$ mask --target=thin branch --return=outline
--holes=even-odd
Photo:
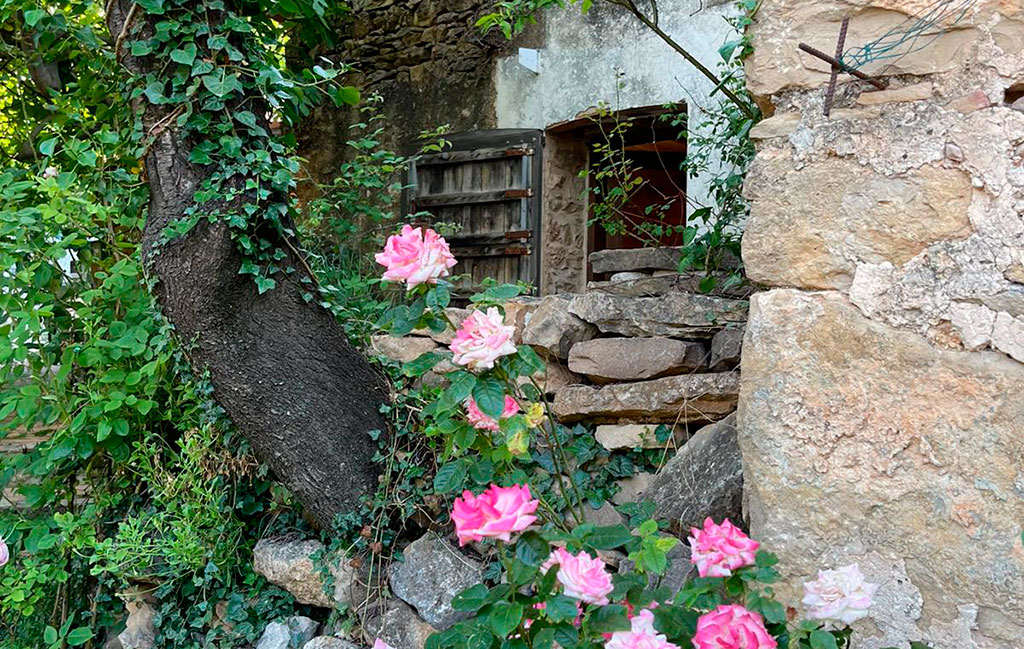
[[[656,3],[652,3],[655,7],[654,21],[643,13],[637,6],[633,0],[605,0],[608,2],[625,8],[667,44],[675,50],[701,73],[715,84],[716,88],[720,89],[730,100],[734,102],[749,119],[756,120],[756,115],[749,105],[725,85],[722,80],[664,31],[656,22]]]

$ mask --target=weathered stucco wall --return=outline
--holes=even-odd
[[[501,127],[542,128],[574,119],[603,101],[615,110],[685,102],[690,113],[692,125],[700,122],[700,111],[718,102],[709,96],[715,85],[621,7],[595,2],[593,8],[583,16],[576,7],[549,11],[534,37],[540,44],[540,70],[537,74],[520,65],[517,55],[507,56],[498,61],[495,79],[497,124]],[[675,0],[659,3],[661,27],[713,71],[720,60],[717,47],[737,36],[725,18],[734,12],[734,3],[726,1]],[[698,177],[688,184],[689,195],[697,204],[709,204],[706,178]]]
[[[763,4],[753,31],[756,53],[748,64],[749,87],[774,114],[754,130],[760,149],[746,188],[754,206],[743,244],[749,277],[771,289],[753,296],[744,349],[739,421],[751,531],[781,556],[787,582],[780,591],[796,605],[802,583],[820,569],[858,562],[870,580],[881,584],[872,620],[861,623],[861,648],[876,649],[922,639],[938,649],[1008,649],[1024,642],[1024,348],[1024,108],[1018,98],[1024,79],[1024,8],[1018,0],[980,0],[965,19],[930,45],[888,69],[889,91],[843,79],[831,119],[822,116],[826,67],[797,49],[800,40],[830,50],[843,16],[851,17],[850,45],[866,43],[932,2],[884,0],[778,0]]]

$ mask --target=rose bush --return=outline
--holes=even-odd
[[[777,578],[776,559],[728,519],[718,523],[709,518],[690,533],[690,560],[698,574],[675,592],[658,584],[669,567],[668,553],[678,543],[657,520],[645,520],[636,527],[583,524],[580,457],[571,457],[566,430],[556,422],[534,378],[545,370],[544,362],[527,346],[515,346],[515,328],[504,322],[503,302],[522,293],[523,286],[491,286],[471,297],[471,312],[457,329],[446,316],[453,286],[443,279],[454,265],[443,237],[406,225],[377,260],[388,268],[383,280],[405,282],[412,303],[393,306],[378,323],[396,336],[418,329],[457,330],[448,352],[430,352],[402,367],[406,376],[419,376],[445,361],[461,369],[444,373],[445,388],[420,413],[429,434],[444,435],[449,460],[438,468],[433,484],[439,497],[458,491],[470,476],[506,476],[477,493],[466,488],[453,502],[450,517],[460,545],[470,544],[497,562],[487,581],[462,591],[453,601],[453,608],[470,616],[430,638],[426,649],[730,649],[837,649],[850,647],[849,623],[866,617],[876,586],[865,582],[856,566],[823,571],[805,587],[806,620],[790,620],[785,606],[775,599],[771,585]],[[538,457],[540,470],[527,475],[518,460]],[[540,490],[527,483],[536,478],[545,482]]]

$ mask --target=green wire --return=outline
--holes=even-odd
[[[841,57],[842,62],[855,70],[875,61],[891,61],[890,65],[909,54],[919,51],[927,47],[952,26],[962,21],[977,0],[938,0],[917,16],[910,17],[877,39],[860,47],[848,49]],[[942,23],[947,23],[945,27],[938,27]]]

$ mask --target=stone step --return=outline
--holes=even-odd
[[[591,292],[573,297],[567,306],[570,314],[597,327],[601,332],[626,336],[643,337],[709,338],[729,324],[741,324],[746,322],[749,305],[748,301],[678,292],[672,292],[656,297],[628,297]]]
[[[558,391],[553,405],[556,416],[562,421],[568,423],[584,420],[600,423],[631,421],[674,423],[709,422],[720,420],[735,410],[738,396],[740,379],[738,372],[683,375],[633,383],[613,384],[601,387],[581,386],[570,386]]]
[[[709,352],[702,343],[683,341],[662,337],[644,338],[603,338],[579,342],[570,349],[568,367],[572,372],[585,375],[597,383],[643,380],[688,373],[707,367]]]

